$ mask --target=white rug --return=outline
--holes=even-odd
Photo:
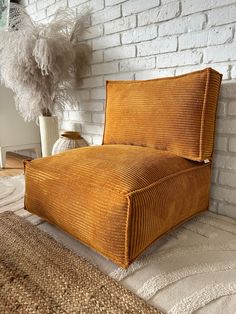
[[[193,313],[210,314],[236,314],[236,220],[207,212],[191,220],[154,243],[146,252],[125,271],[119,268],[111,262],[50,224],[35,216],[30,214],[23,209],[24,181],[23,175],[15,177],[0,177],[0,212],[10,210],[30,221],[41,229],[52,235],[56,239],[79,254],[90,260],[103,271],[146,300],[151,304],[168,313],[175,314]]]

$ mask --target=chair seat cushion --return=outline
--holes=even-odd
[[[25,167],[26,183],[25,208],[30,211],[55,224],[84,243],[90,246],[122,267],[126,267],[148,246],[159,237],[180,223],[197,213],[207,209],[210,178],[210,164],[204,164],[188,160],[166,151],[160,151],[152,148],[126,145],[104,145],[75,149],[57,155],[27,162]]]

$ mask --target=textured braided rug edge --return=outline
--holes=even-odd
[[[77,255],[59,243],[50,236],[22,218],[10,212],[0,213],[0,313],[4,314],[17,313],[94,313],[143,313],[147,314],[152,313],[162,314],[162,312],[154,308],[112,279],[103,273],[90,263]]]

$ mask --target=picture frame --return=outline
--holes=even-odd
[[[6,29],[8,27],[9,19],[10,4],[10,0],[0,0],[0,29]]]

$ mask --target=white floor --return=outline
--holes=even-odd
[[[10,210],[25,218],[46,232],[50,234],[57,240],[80,255],[90,260],[104,272],[119,281],[126,287],[140,296],[156,307],[168,313],[183,313],[236,314],[236,220],[207,212],[191,220],[162,238],[153,245],[136,261],[125,271],[119,268],[114,264],[57,228],[23,210],[23,203],[24,187],[23,176],[7,177],[0,179],[0,212]]]

